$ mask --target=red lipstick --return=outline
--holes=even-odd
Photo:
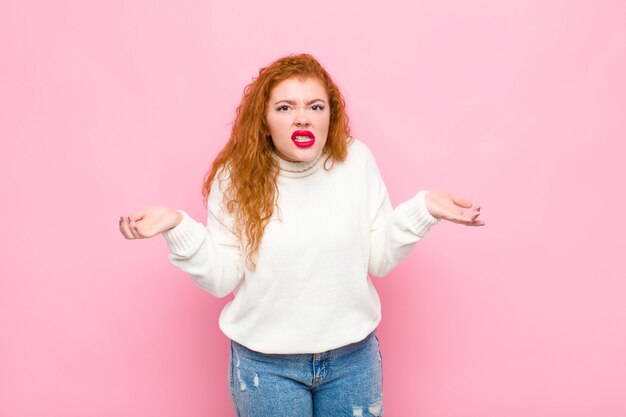
[[[292,133],[291,138],[295,145],[302,148],[308,147],[312,146],[315,142],[315,137],[313,133],[309,131],[297,130]]]

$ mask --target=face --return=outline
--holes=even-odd
[[[302,78],[294,77],[286,79],[274,86],[270,93],[266,118],[274,146],[277,153],[283,159],[294,162],[311,161],[321,154],[327,139],[330,119],[330,105],[327,92],[323,84],[317,78]]]

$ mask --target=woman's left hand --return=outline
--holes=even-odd
[[[486,225],[484,221],[478,219],[480,212],[480,206],[473,206],[473,204],[464,198],[454,196],[448,193],[442,192],[428,192],[426,195],[426,204],[431,215],[439,219],[450,221],[455,223],[462,224],[469,226],[481,226]],[[467,213],[462,209],[472,209]]]

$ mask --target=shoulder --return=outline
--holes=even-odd
[[[207,199],[207,204],[215,209],[223,209],[225,206],[225,202],[232,191],[231,186],[231,181],[230,170],[225,167],[220,167],[216,172],[211,182]]]
[[[372,152],[366,144],[360,140],[353,137],[349,137],[348,140],[348,155],[360,158],[369,158],[373,157]]]
[[[348,157],[347,159],[353,163],[363,163],[368,165],[375,161],[373,154],[369,147],[363,142],[351,136],[348,143]]]
[[[352,173],[349,175],[356,175],[357,177],[368,178],[372,175],[378,172],[377,164],[371,150],[364,142],[353,137],[348,138],[347,158],[338,165],[342,171]]]
[[[221,193],[225,192],[230,186],[231,182],[231,171],[227,166],[223,166],[218,169],[214,177],[211,185],[213,189],[217,190]]]

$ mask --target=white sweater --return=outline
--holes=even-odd
[[[265,353],[319,353],[362,340],[377,327],[381,319],[381,307],[379,297],[368,275],[382,277],[400,263],[437,220],[427,211],[424,191],[393,209],[385,186],[370,150],[360,141],[352,140],[345,162],[338,162],[328,171],[323,168],[324,156],[312,162],[294,163],[277,158],[281,168],[277,181],[279,195],[278,206],[265,230],[258,255],[256,272],[246,267],[241,243],[232,231],[232,218],[224,207],[219,181],[214,181],[209,197],[207,226],[195,221],[182,210],[183,220],[179,225],[163,234],[168,244],[170,262],[193,277],[197,285],[219,298],[234,292],[234,299],[225,305],[220,315],[219,326],[226,336],[253,350]]]

